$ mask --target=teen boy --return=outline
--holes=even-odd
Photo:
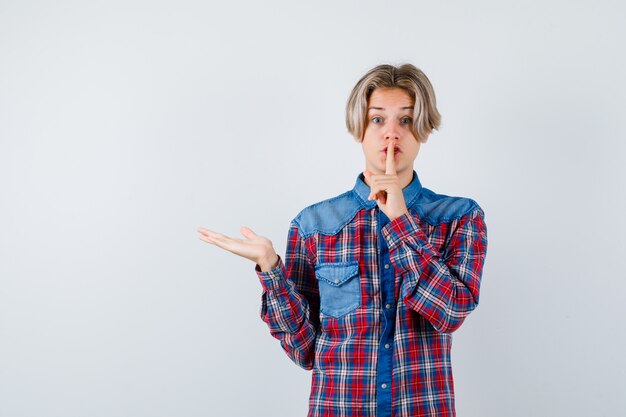
[[[244,227],[240,230],[245,239],[236,239],[199,227],[200,239],[257,262],[256,270],[263,288],[261,315],[289,357],[300,366],[313,371],[309,416],[455,416],[453,380],[450,357],[452,334],[478,304],[480,283],[487,246],[487,231],[482,208],[472,199],[437,194],[423,186],[413,168],[420,146],[440,123],[433,87],[424,73],[410,64],[399,66],[380,65],[367,72],[354,87],[347,104],[346,119],[348,130],[362,146],[365,158],[365,170],[356,180],[354,188],[340,195],[305,208],[291,221],[284,264],[269,240]]]

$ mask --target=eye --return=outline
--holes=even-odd
[[[412,118],[410,117],[405,117],[401,118],[401,123],[404,124],[411,124],[412,122]]]
[[[382,123],[382,117],[376,116],[372,118],[371,121],[376,124]]]

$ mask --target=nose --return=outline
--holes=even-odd
[[[398,128],[395,124],[391,124],[386,131],[384,136],[386,141],[387,140],[396,140],[396,141],[400,139],[400,136]]]

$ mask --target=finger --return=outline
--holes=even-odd
[[[225,237],[225,235],[223,235],[217,232],[204,228],[201,228],[197,230],[202,234],[206,236],[215,238],[220,237]]]
[[[214,236],[215,234],[215,232],[205,228],[198,228],[197,230],[201,235],[203,237],[207,237]]]
[[[244,226],[240,228],[240,233],[245,237],[248,239],[252,239],[257,237],[256,233],[247,227]]]
[[[369,197],[368,195],[368,200],[379,200],[384,192],[385,191],[377,187],[372,190],[371,191]]]
[[[223,235],[217,233],[215,234],[206,236],[206,241],[216,246],[234,253],[236,253],[239,251],[237,249],[242,247],[240,242],[244,242],[240,239],[236,239]]]
[[[203,236],[201,237],[212,238],[225,237],[225,236],[221,234],[210,230],[205,228],[198,228],[197,231]]]
[[[220,233],[205,229],[206,233],[204,236],[207,241],[225,249],[232,248],[234,244],[242,240],[238,239],[235,239],[229,236]]]
[[[367,200],[378,200],[380,191],[383,189],[381,186],[387,178],[386,174],[375,174],[369,171],[364,171],[364,176],[367,178],[370,189],[370,193]]]
[[[370,192],[368,196],[368,200],[376,200],[377,198],[378,188],[373,184],[371,184],[370,187]]]
[[[207,230],[206,229],[202,231],[198,230],[200,233],[199,239],[208,243],[210,243],[215,245],[216,243],[214,238],[210,235],[209,234]]]
[[[382,190],[389,191],[393,186],[397,184],[397,179],[391,178],[387,178],[389,179],[383,179],[376,182],[374,184],[372,188],[378,190]]]
[[[199,238],[201,240],[209,243],[213,243],[213,240],[209,237],[204,235],[200,235]]]
[[[370,184],[391,183],[397,180],[397,174],[380,174],[378,175],[372,175],[370,178]]]
[[[386,174],[379,175],[370,175],[370,193],[368,197],[369,201],[373,199],[378,200],[381,195],[381,192],[385,191],[396,181],[395,176],[391,177]]]
[[[387,199],[387,192],[383,190],[379,190],[378,192],[370,194],[370,196],[368,196],[368,200],[374,200],[378,201],[383,204],[385,204]]]
[[[395,175],[396,173],[395,166],[394,153],[394,149],[395,145],[393,141],[390,141],[388,145],[387,151],[386,164],[386,169],[385,174],[391,175]]]
[[[367,199],[373,200],[377,200],[381,197],[381,193],[386,190],[385,182],[383,182],[381,176],[372,176],[372,180],[370,182],[370,193]]]

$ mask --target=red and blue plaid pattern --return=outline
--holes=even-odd
[[[291,221],[285,260],[280,259],[277,267],[267,273],[256,270],[263,287],[261,316],[290,358],[304,369],[313,369],[309,417],[358,416],[369,417],[398,416],[455,416],[453,380],[450,357],[452,334],[478,304],[480,283],[487,246],[487,232],[482,209],[476,204],[472,210],[452,220],[433,225],[422,220],[416,210],[409,206],[409,213],[390,222],[378,208],[363,207],[335,234],[312,233],[304,236],[297,221]],[[320,313],[320,300],[316,264],[358,262],[361,295],[359,307],[339,318]]]

